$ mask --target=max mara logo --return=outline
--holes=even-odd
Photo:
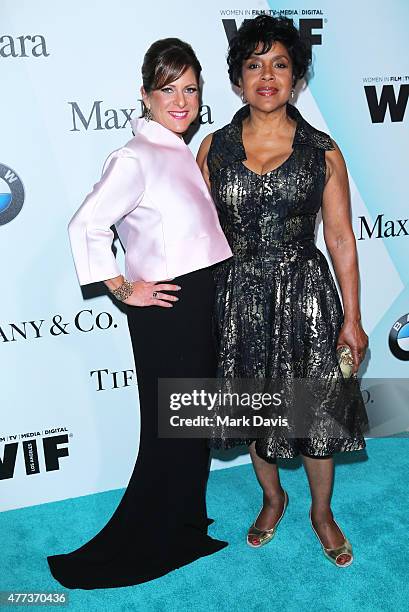
[[[378,214],[372,226],[363,215],[359,217],[360,223],[360,234],[358,240],[362,240],[374,238],[385,238],[409,236],[409,227],[405,227],[409,219],[385,220],[384,218],[384,214]]]
[[[47,49],[45,37],[39,34],[32,35],[23,35],[15,37],[8,35],[4,35],[0,36],[0,58],[12,58],[32,57],[36,58],[43,57],[48,57],[50,54]]]
[[[70,131],[75,132],[93,130],[102,130],[121,129],[125,128],[134,116],[142,117],[142,100],[138,100],[140,106],[136,115],[137,108],[123,108],[119,109],[111,108],[104,108],[104,102],[98,99],[86,108],[82,107],[76,102],[67,102],[71,107],[71,112],[72,126]],[[199,111],[199,115],[197,121],[201,124],[213,124],[211,108],[207,105],[202,105]]]

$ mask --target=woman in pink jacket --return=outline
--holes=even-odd
[[[198,115],[200,65],[191,47],[177,38],[156,41],[146,53],[142,69],[144,117],[133,122],[134,138],[107,158],[101,178],[70,222],[69,231],[73,255],[80,285],[103,281],[115,298],[127,305],[128,322],[137,372],[141,415],[141,431],[138,458],[125,494],[110,521],[92,540],[74,552],[47,557],[53,575],[64,587],[89,589],[132,585],[150,580],[223,548],[227,543],[209,538],[205,498],[209,450],[205,439],[158,439],[157,383],[159,378],[197,378],[214,376],[215,368],[211,326],[214,289],[210,266],[231,256],[231,252],[220,226],[215,208],[194,158],[182,136]],[[125,277],[121,273],[111,249],[114,224],[125,251]]]

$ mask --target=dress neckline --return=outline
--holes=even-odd
[[[289,111],[290,105],[287,104],[286,110],[287,116],[296,121],[296,125],[291,146],[292,150],[289,156],[277,166],[266,172],[260,173],[253,170],[244,164],[244,161],[247,160],[247,156],[243,141],[243,120],[250,115],[250,111],[249,106],[243,108],[249,109],[246,114],[242,114],[238,123],[239,125],[239,133],[241,144],[245,157],[241,162],[243,167],[252,174],[260,178],[267,176],[276,172],[283,168],[292,158],[294,154],[300,128],[300,123],[299,119],[301,116],[295,107],[291,106],[296,112],[296,113]],[[234,120],[239,113],[240,113],[240,111],[234,116]],[[245,109],[239,109],[242,111]]]
[[[209,160],[213,158],[214,167],[218,169],[222,169],[247,159],[242,140],[241,133],[243,119],[248,116],[250,110],[248,105],[242,107],[236,112],[231,121],[219,130],[215,132],[209,152]],[[289,103],[287,105],[287,114],[292,118],[296,120],[297,124],[293,142],[293,151],[290,157],[286,160],[278,168],[281,168],[292,160],[295,155],[295,150],[306,147],[324,151],[331,150],[335,148],[329,135],[315,128],[307,122],[296,107]],[[212,152],[216,142],[220,142],[218,149],[217,159],[215,159]],[[248,172],[253,172],[246,167],[242,165]],[[263,176],[256,173],[258,177]],[[274,171],[272,172],[277,172],[277,167]]]

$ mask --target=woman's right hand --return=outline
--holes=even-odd
[[[182,288],[177,285],[167,283],[155,282],[135,281],[133,284],[134,289],[132,294],[123,302],[128,305],[141,307],[150,306],[158,306],[168,308],[173,307],[172,302],[178,301],[178,297],[164,292],[169,291],[178,291]],[[155,292],[156,297],[152,296]]]

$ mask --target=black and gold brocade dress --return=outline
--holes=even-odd
[[[282,379],[330,380],[341,387],[344,383],[336,355],[337,340],[343,321],[343,312],[339,296],[325,256],[314,244],[316,217],[321,206],[326,174],[325,150],[335,149],[329,136],[308,124],[294,106],[287,104],[287,114],[297,122],[291,156],[275,169],[262,175],[253,172],[242,163],[246,158],[242,137],[242,121],[249,113],[249,106],[241,108],[230,123],[214,133],[207,159],[212,193],[223,230],[233,252],[232,258],[217,265],[214,271],[216,286],[215,326],[219,355],[217,377],[227,379]],[[367,425],[367,415],[357,380],[355,392],[348,395],[348,400],[337,401],[333,393],[333,406],[327,404],[307,437],[279,436],[257,438],[256,453],[270,463],[278,457],[290,458],[300,454],[315,457],[326,457],[336,452],[361,450],[365,447],[363,433]],[[213,448],[230,448],[239,444],[250,443],[251,439],[232,438],[219,428],[209,443]],[[331,436],[326,425],[333,416],[349,434],[343,436]]]

